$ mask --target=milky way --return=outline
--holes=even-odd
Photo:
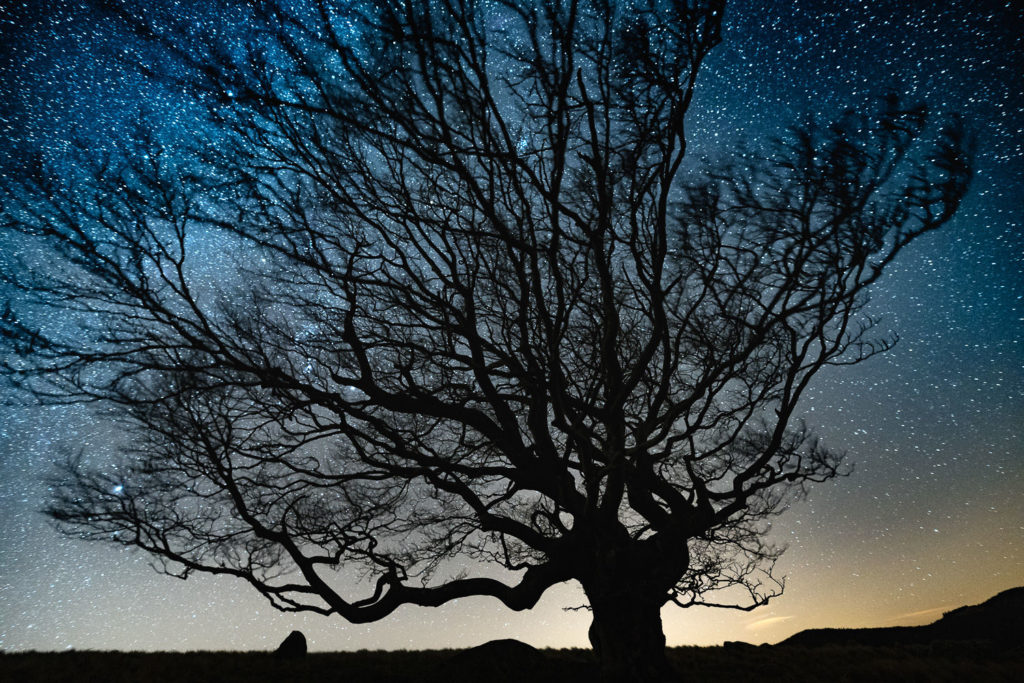
[[[928,103],[932,110],[962,114],[977,140],[976,175],[970,194],[952,224],[918,242],[895,264],[874,294],[871,310],[902,338],[893,351],[871,362],[821,375],[805,407],[809,420],[830,445],[847,450],[857,469],[851,477],[821,485],[777,522],[773,535],[790,546],[778,567],[788,578],[785,596],[752,613],[666,609],[663,620],[671,645],[777,641],[805,627],[925,624],[950,607],[979,601],[1024,581],[1024,232],[1024,10],[1016,2],[782,0],[729,3],[723,43],[708,57],[688,123],[693,158],[727,156],[738,141],[761,141],[810,116],[830,117],[892,89]],[[245,584],[202,576],[183,583],[154,573],[138,553],[72,541],[53,532],[39,511],[47,498],[43,478],[60,448],[81,446],[98,459],[110,451],[117,434],[102,419],[84,410],[11,406],[0,408],[0,644],[3,649],[255,649],[269,647],[295,627],[305,632],[313,649],[460,647],[509,636],[540,646],[586,646],[587,614],[562,609],[582,604],[582,594],[574,585],[551,591],[532,612],[510,613],[492,599],[463,600],[439,609],[402,609],[382,623],[356,627],[335,619],[278,614]],[[0,6],[0,174],[15,177],[38,155],[58,161],[77,134],[98,150],[118,143],[136,111],[147,110],[178,132],[202,125],[182,95],[126,69],[121,60],[154,57],[85,2],[16,0]],[[241,2],[179,3],[153,0],[155,16],[185,21],[199,30],[243,31]]]

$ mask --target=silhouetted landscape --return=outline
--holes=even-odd
[[[881,647],[903,645],[924,645],[935,646],[944,643],[954,643],[960,646],[968,642],[977,648],[994,651],[1015,650],[1020,654],[1024,624],[1024,587],[1016,587],[1002,592],[980,605],[961,607],[946,613],[938,621],[924,626],[850,629],[812,629],[799,632],[778,645],[785,646],[813,647],[843,645],[857,645]]]
[[[514,612],[533,609],[549,589],[575,580],[591,609],[588,636],[605,681],[674,681],[660,616],[663,606],[755,609],[783,593],[770,521],[817,485],[852,473],[846,449],[810,418],[816,378],[889,352],[900,336],[869,303],[884,273],[957,215],[975,172],[971,121],[927,105],[888,77],[867,83],[857,102],[779,111],[779,124],[718,139],[702,116],[716,93],[704,85],[705,62],[746,42],[726,23],[726,0],[517,0],[198,3],[226,8],[206,21],[167,1],[168,23],[150,0],[108,0],[103,15],[137,46],[121,66],[176,93],[196,117],[180,127],[149,108],[118,138],[76,137],[58,159],[42,158],[0,183],[0,252],[19,255],[1,262],[0,387],[25,405],[100,406],[112,436],[46,453],[42,510],[65,537],[144,551],[158,571],[180,578],[203,574],[241,578],[278,609],[373,624],[407,606],[440,607],[470,597],[493,598]],[[506,643],[415,669],[480,679],[480,666],[504,660],[548,672],[560,658]],[[298,634],[280,653],[306,656]],[[729,78],[715,90],[726,96],[740,85]],[[338,569],[360,582],[329,580]]]
[[[732,641],[720,647],[670,647],[668,658],[682,680],[703,681],[908,681],[949,682],[1002,681],[1012,683],[1024,680],[1024,586],[1002,592],[982,604],[954,609],[932,624],[915,627],[805,630],[778,644],[758,646]],[[590,649],[541,650],[515,640],[500,640],[464,650],[368,651],[282,656],[269,652],[126,653],[122,652],[3,653],[0,657],[0,679],[19,682],[144,681],[196,681],[343,681],[350,683],[486,681],[492,683],[520,681],[570,683],[596,680],[598,671]]]
[[[930,627],[808,630],[780,644],[666,649],[664,607],[757,610],[784,594],[784,567],[799,567],[802,599],[740,632],[772,643],[806,625],[864,625],[863,600],[876,607],[877,626],[919,622],[940,608],[894,618],[910,600],[945,609],[1012,584],[1021,505],[1020,360],[1020,132],[1016,79],[1023,13],[1006,3],[879,3],[704,0],[214,0],[59,0],[15,3],[0,29],[0,466],[1,646],[14,649],[97,648],[86,652],[1,654],[0,675],[21,681],[494,681],[1021,680],[1019,592],[951,612]],[[216,577],[250,591],[238,601],[227,586],[141,589],[145,565],[170,578]],[[311,640],[241,601],[263,598],[260,608],[325,619]],[[667,629],[674,642],[721,642],[713,619],[692,630]],[[467,607],[478,598],[524,617],[536,609],[538,629]],[[828,495],[810,491],[853,474],[855,458],[873,473]],[[588,650],[545,650],[503,637],[514,633],[540,644],[590,644]],[[108,560],[81,549],[84,541],[109,548]],[[468,649],[395,652],[410,645]],[[584,602],[587,614],[550,616]],[[380,626],[325,632],[342,623]],[[405,639],[431,628],[440,639]],[[804,554],[777,565],[789,546]],[[430,627],[419,610],[439,608]]]

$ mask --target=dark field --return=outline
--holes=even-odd
[[[63,682],[102,681],[112,683],[135,681],[202,683],[307,682],[433,682],[456,683],[463,681],[543,683],[547,681],[565,683],[592,681],[595,674],[588,650],[543,650],[535,660],[502,661],[474,659],[472,651],[365,651],[350,653],[313,653],[301,659],[283,660],[266,653],[124,653],[120,652],[0,653],[0,680],[20,683],[32,681]],[[962,644],[924,646],[874,647],[857,645],[808,648],[783,646],[759,647],[740,645],[704,648],[688,647],[671,649],[670,656],[683,681],[778,681],[879,682],[883,681],[972,683],[978,681],[1024,682],[1024,652],[1018,647],[1009,652],[970,648]]]

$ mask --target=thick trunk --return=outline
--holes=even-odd
[[[641,681],[653,683],[679,682],[679,677],[668,663],[660,613],[669,596],[669,592],[685,571],[689,560],[686,534],[661,532],[643,540],[632,539],[616,519],[604,525],[592,525],[582,537],[585,541],[574,557],[579,560],[574,569],[590,604],[593,620],[589,634],[601,671],[601,680],[610,683]]]
[[[610,683],[641,681],[656,683],[679,681],[679,677],[668,663],[660,614],[664,594],[641,595],[626,588],[611,595],[589,595],[593,617],[589,635],[601,668],[601,680]]]

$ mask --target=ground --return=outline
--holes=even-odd
[[[464,681],[547,683],[581,683],[594,680],[595,671],[589,650],[541,650],[539,661],[493,662],[492,671],[472,673],[460,665],[460,651],[444,651],[316,653],[294,660],[280,659],[268,653],[128,653],[112,652],[0,653],[0,680],[57,683],[105,682],[200,683],[207,681],[226,683],[336,681],[348,683],[457,683]],[[781,646],[763,647],[732,644],[723,647],[701,648],[672,648],[668,656],[684,681],[774,681],[796,683],[812,681],[882,683],[886,681],[951,683],[980,682],[1019,683],[1024,680],[1024,647],[1007,650],[980,650],[954,644],[940,646],[867,647],[859,645],[806,648]]]

